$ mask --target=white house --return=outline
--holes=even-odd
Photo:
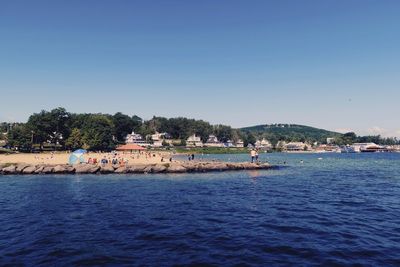
[[[156,132],[156,133],[151,135],[150,137],[152,141],[158,141],[168,139],[172,138],[171,137],[168,133],[164,132],[165,133],[160,133]]]
[[[143,139],[142,135],[132,132],[132,133],[127,135],[125,138],[125,143],[128,144],[137,144],[142,146],[146,146],[150,145]]]
[[[193,135],[187,138],[186,142],[186,146],[189,147],[203,147],[203,142],[202,142],[200,137],[199,137],[194,134]]]
[[[167,133],[160,133],[156,132],[156,133],[151,135],[150,137],[153,143],[152,147],[162,147],[163,145],[164,140],[170,137],[171,136]]]
[[[231,140],[227,140],[224,144],[224,147],[230,148],[235,146],[234,145],[232,141]]]
[[[163,140],[156,140],[158,141],[153,141],[152,147],[162,147],[163,145]]]
[[[240,139],[236,141],[235,146],[235,147],[240,148],[244,148],[244,142]]]
[[[272,149],[272,145],[269,141],[264,138],[261,140],[257,140],[255,144],[256,149],[257,148],[264,149],[268,150],[266,149]]]
[[[125,138],[126,143],[134,143],[143,141],[143,139],[142,135],[132,132],[131,134],[128,134]]]
[[[223,143],[219,142],[218,138],[214,135],[209,135],[209,137],[207,141],[204,145],[204,146],[209,147],[223,147],[224,145]]]
[[[151,135],[151,140],[154,141],[159,141],[163,139],[163,134],[161,133],[156,132],[156,133]]]

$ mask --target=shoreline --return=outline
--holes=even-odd
[[[145,174],[168,173],[200,173],[215,172],[232,171],[255,170],[263,170],[274,169],[279,167],[268,163],[229,162],[200,162],[181,162],[163,163],[135,164],[122,166],[116,165],[103,165],[105,166],[82,163],[84,164],[71,165],[67,164],[56,164],[58,165],[44,164],[33,165],[27,164],[4,164],[0,165],[0,175],[31,175],[54,174],[128,174]]]
[[[95,160],[99,163],[103,158],[110,162],[114,159],[125,164],[147,164],[165,162],[169,161],[169,159],[175,157],[172,153],[157,151],[147,151],[145,152],[135,153],[113,152],[106,153],[94,152],[89,152],[84,154],[83,159],[88,164],[90,159]],[[41,164],[46,165],[61,165],[68,164],[72,152],[66,151],[60,152],[29,153],[0,154],[0,164],[20,164],[37,165]]]

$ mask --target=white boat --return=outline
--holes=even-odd
[[[341,149],[341,153],[357,153],[356,149],[352,146],[342,146]]]

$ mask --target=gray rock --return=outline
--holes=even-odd
[[[100,170],[100,173],[105,174],[110,173],[114,173],[114,168],[112,166],[106,165],[107,166],[102,166]]]
[[[173,164],[168,167],[167,172],[172,173],[183,173],[187,172],[187,169],[186,168],[179,164]]]
[[[16,168],[18,168],[14,165],[10,165],[12,166],[4,167],[2,170],[3,173],[6,174],[15,174],[17,173]]]
[[[146,166],[143,170],[144,173],[152,173],[153,169],[153,166],[149,165],[151,166]]]
[[[135,165],[128,167],[128,173],[143,173],[146,171],[144,171],[146,167],[146,165]]]
[[[41,173],[46,174],[50,174],[54,172],[54,167],[50,166],[45,166],[41,172]]]
[[[56,173],[65,173],[66,171],[66,167],[63,165],[57,165],[53,168],[53,172]]]
[[[58,165],[54,167],[53,172],[59,174],[69,173],[73,173],[75,170],[72,166],[68,165]]]
[[[79,164],[75,166],[75,172],[79,174],[92,174],[96,173],[100,170],[100,166],[88,164]]]
[[[255,163],[241,163],[243,164],[243,168],[246,170],[251,170],[258,169],[258,165]]]
[[[167,167],[163,165],[159,164],[155,164],[157,165],[153,166],[152,171],[152,173],[161,173],[166,171],[167,169]]]
[[[68,173],[72,173],[71,174],[75,173],[75,168],[73,166],[69,165],[68,164],[67,169]]]
[[[60,173],[80,173],[91,174],[100,172],[105,174],[108,173],[165,173],[163,172],[172,173],[199,172],[221,171],[234,170],[245,170],[268,169],[275,168],[268,163],[230,162],[225,162],[211,161],[209,162],[182,162],[184,163],[177,162],[162,164],[140,164],[121,167],[117,166],[117,168],[109,165],[102,167],[96,165],[86,164],[79,164],[74,166],[68,165],[59,165],[53,166],[44,164],[36,166],[31,166],[26,164],[10,165],[12,166],[3,165],[3,168],[0,168],[0,173],[7,174],[21,174]]]
[[[220,171],[229,170],[228,166],[226,165],[228,164],[222,163],[211,163],[213,164],[209,164],[205,166],[203,166],[203,170],[208,171]]]
[[[239,170],[244,169],[244,168],[243,164],[239,163],[228,163],[226,164],[229,169],[232,170]]]
[[[16,172],[18,173],[22,173],[24,169],[30,166],[31,165],[25,164],[18,164],[16,168]]]
[[[45,167],[46,166],[41,165],[43,166],[39,166],[35,169],[34,173],[36,174],[38,174],[42,173],[42,172]]]
[[[114,173],[123,174],[128,172],[128,168],[124,166],[122,167],[120,167],[115,170]]]
[[[199,167],[202,168],[203,164],[199,164],[187,163],[183,163],[182,166],[183,167],[185,168],[187,172],[194,172],[199,171]]]
[[[38,168],[35,166],[30,166],[28,167],[23,169],[22,173],[25,174],[32,174],[36,172],[34,171]]]

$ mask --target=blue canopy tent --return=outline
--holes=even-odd
[[[78,149],[71,153],[70,157],[69,158],[69,164],[72,165],[85,162],[83,155],[88,152],[87,151],[83,149]]]

